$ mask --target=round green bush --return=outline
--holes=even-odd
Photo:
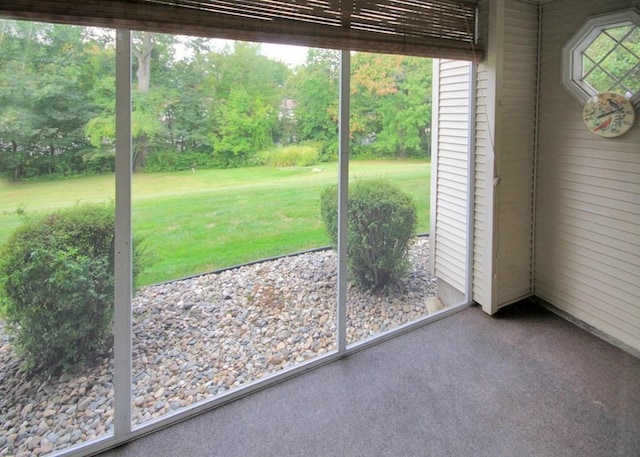
[[[417,210],[412,198],[388,181],[380,179],[360,180],[350,185],[348,203],[347,255],[349,271],[353,282],[362,288],[378,291],[394,283],[405,274],[408,266],[406,255],[410,240],[414,237],[417,223]],[[321,211],[323,221],[334,244],[337,244],[338,203],[337,198],[338,188],[334,185],[325,189],[321,195]]]
[[[26,369],[50,375],[76,370],[108,351],[111,338],[114,294],[114,235],[115,219],[113,206],[79,205],[72,208],[58,211],[39,220],[27,220],[9,239],[0,252],[0,294],[5,307],[5,314],[16,347],[24,359]]]

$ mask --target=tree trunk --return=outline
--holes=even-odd
[[[136,144],[136,149],[133,154],[132,167],[132,172],[138,172],[142,170],[144,166],[145,161],[148,151],[147,138],[145,134],[141,134],[137,139]]]
[[[48,172],[49,174],[53,174],[54,164],[55,148],[53,145],[49,145],[49,151],[50,157],[48,165]]]
[[[133,49],[133,52],[138,62],[138,68],[136,72],[138,92],[145,93],[149,91],[150,83],[151,57],[152,51],[155,45],[154,33],[150,32],[143,32],[143,39],[140,49]]]
[[[140,49],[133,49],[133,53],[137,59],[138,67],[136,72],[137,82],[137,90],[141,93],[147,93],[150,87],[151,65],[151,57],[152,51],[155,45],[154,33],[150,32],[143,32],[142,43]],[[138,147],[133,157],[132,164],[132,172],[138,172],[143,168],[148,150],[148,140],[146,134],[140,134],[136,141]]]
[[[14,181],[16,181],[20,180],[22,172],[22,167],[20,163],[17,163],[14,169]],[[12,151],[14,155],[17,154],[17,143],[14,141],[12,141]]]

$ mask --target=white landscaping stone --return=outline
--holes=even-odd
[[[139,289],[133,301],[133,420],[136,425],[224,392],[230,389],[335,349],[336,309],[336,256],[334,251],[328,250],[281,258],[221,272]],[[4,445],[8,453],[18,455],[40,450],[55,451],[113,431],[113,359],[105,355],[102,361],[79,376],[60,376],[48,384],[29,377],[19,369],[19,361],[7,342],[8,350],[0,350],[0,368],[3,382],[0,386],[0,400],[11,413],[5,415],[6,439]],[[436,294],[436,281],[428,273],[429,252],[428,239],[419,238],[408,253],[412,267],[408,276],[391,295],[372,295],[351,286],[348,291],[348,342],[352,343],[419,318],[439,305],[437,299],[428,299]],[[0,321],[0,341],[4,341],[3,327]]]
[[[445,308],[445,307],[439,299],[438,297],[432,296],[433,297],[428,297],[426,303],[426,307],[428,311],[429,314],[433,314]]]

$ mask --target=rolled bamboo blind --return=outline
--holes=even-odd
[[[10,18],[141,30],[219,38],[293,44],[317,47],[467,60],[480,60],[484,55],[475,40],[476,22],[476,1],[470,0],[376,0],[240,0],[236,1],[214,0],[66,0],[1,0],[0,5],[0,16]]]

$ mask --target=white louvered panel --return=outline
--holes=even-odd
[[[465,211],[458,205],[447,202],[447,205],[442,205],[441,213],[447,218],[459,218],[464,215]],[[458,229],[460,228],[455,228]]]
[[[532,251],[534,151],[535,124],[538,10],[536,5],[508,0],[505,4],[504,59],[501,84],[498,89],[501,111],[500,149],[496,158],[497,174],[500,178],[496,198],[496,236],[497,250],[495,268],[496,277],[495,284],[496,303],[499,307],[530,294],[532,281],[531,262]]]
[[[640,350],[640,233],[640,126],[636,125],[624,136],[608,140],[597,137],[587,131],[582,122],[582,107],[561,85],[561,48],[589,17],[638,5],[636,1],[611,0],[607,2],[584,0],[578,11],[568,7],[567,2],[552,2],[543,8],[543,48],[541,88],[541,114],[538,168],[536,223],[534,293],[560,309],[636,350]]]
[[[439,133],[443,140],[442,142],[445,146],[451,143],[459,145],[468,145],[468,139],[461,130],[463,128],[468,131],[467,123],[462,123],[454,122],[444,127],[440,127]]]
[[[462,124],[466,124],[468,121],[467,117],[469,113],[465,113],[463,109],[459,109],[460,112],[453,112],[447,113],[441,116],[441,120],[450,123],[454,122]],[[456,110],[452,106],[452,111]]]
[[[447,210],[453,210],[451,211],[457,210],[459,214],[463,212],[459,209],[461,208],[460,199],[457,195],[451,195],[449,193],[440,192],[439,199],[441,200],[442,206],[447,208]]]
[[[457,274],[457,270],[454,268],[450,268],[449,269],[450,265],[443,265],[439,270],[438,275],[439,278],[444,280],[449,284],[454,284],[458,275]]]
[[[450,212],[449,216],[451,216],[449,220],[445,221],[439,220],[438,225],[439,223],[441,231],[439,234],[440,239],[445,238],[456,244],[460,246],[464,246],[465,242],[462,242],[466,232],[466,227],[460,225],[460,221],[457,214],[451,214]],[[444,219],[448,216],[444,213],[442,219]]]
[[[440,148],[439,164],[443,165],[448,165],[457,169],[464,168],[467,162],[463,159],[459,157],[459,154],[454,154],[457,152],[464,152],[459,150],[456,148],[451,148],[447,151],[443,152],[443,148]],[[449,153],[453,151],[453,154]]]
[[[465,200],[467,193],[465,188],[461,188],[461,184],[451,179],[438,179],[438,192],[443,195],[448,195],[449,197],[458,199],[458,202],[462,203],[466,201]]]
[[[451,250],[457,250],[463,247],[454,239],[455,235],[451,233],[446,233],[440,237],[439,243],[441,243],[440,249]],[[438,273],[441,269],[446,268],[451,271],[457,271],[464,268],[465,263],[464,260],[459,258],[453,255],[448,262],[438,265]],[[459,273],[456,273],[455,277],[459,277]],[[454,282],[458,280],[455,278]]]
[[[451,132],[452,136],[456,136],[461,137],[463,132],[460,132],[460,128],[464,126],[464,130],[468,130],[467,126],[468,122],[467,120],[461,120],[461,117],[465,114],[469,114],[460,112],[455,113],[456,109],[460,109],[461,107],[457,107],[455,105],[451,105],[448,107],[451,111],[451,113],[445,116],[441,120],[446,122],[446,126],[447,130],[442,130],[441,126],[441,135],[445,131]],[[462,107],[464,109],[469,109],[466,107]]]
[[[455,98],[451,99],[452,98],[446,98],[442,100],[441,99],[440,106],[443,107],[452,108],[459,107],[459,100]]]
[[[454,81],[447,87],[441,92],[441,100],[454,99],[460,101],[459,97],[459,93],[468,90],[468,82],[463,80],[458,76],[454,76]]]
[[[437,149],[437,176],[431,178],[437,180],[435,201],[436,209],[434,254],[434,267],[436,275],[464,294],[465,289],[467,252],[466,244],[467,234],[468,165],[469,63],[446,60],[441,60],[438,74],[433,76],[439,78],[439,95],[437,113],[438,144],[433,146]]]
[[[462,178],[466,178],[466,170],[460,168],[454,165],[445,164],[441,164],[439,170],[444,173],[447,173],[447,179],[449,180],[457,177]]]

